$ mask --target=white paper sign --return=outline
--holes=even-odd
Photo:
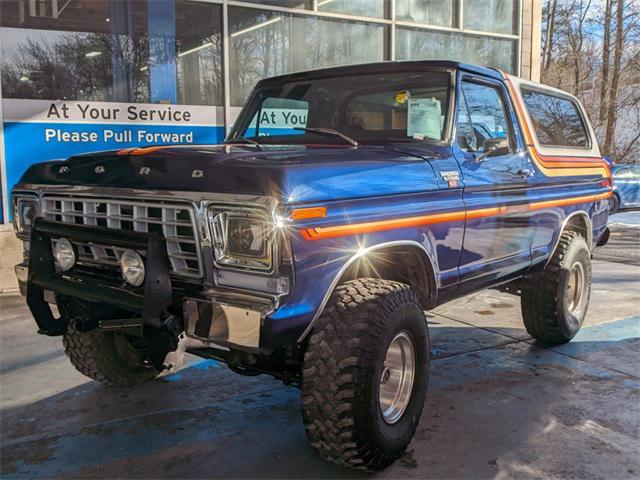
[[[435,99],[429,99],[413,98],[409,100],[408,109],[407,136],[418,139],[428,137],[438,139],[441,137],[441,105],[439,101]]]

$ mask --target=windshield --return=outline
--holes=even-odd
[[[446,140],[450,89],[451,73],[446,71],[424,71],[385,74],[383,73],[286,82],[276,85],[265,86],[256,90],[250,102],[245,108],[229,140],[249,139],[262,144],[326,144],[350,146],[350,139],[360,144],[370,144],[396,142],[441,142]]]

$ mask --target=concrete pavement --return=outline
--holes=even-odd
[[[125,390],[105,388],[75,372],[64,355],[60,339],[38,336],[20,296],[0,297],[0,472],[4,477],[245,478],[348,478],[373,476],[383,478],[639,478],[640,465],[640,267],[624,263],[595,260],[592,301],[585,327],[571,344],[544,349],[531,340],[522,326],[518,298],[489,290],[445,305],[429,314],[433,358],[427,403],[416,435],[403,459],[382,473],[369,475],[336,467],[321,460],[307,443],[301,418],[299,392],[264,376],[242,378],[221,364],[192,357],[182,369],[147,385]]]

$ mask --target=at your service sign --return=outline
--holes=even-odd
[[[104,150],[115,150],[134,146],[180,144],[214,144],[223,141],[224,133],[222,107],[166,104],[144,104],[100,102],[3,99],[4,134],[7,188],[9,192],[27,168],[34,163],[58,159],[65,159],[73,155]]]

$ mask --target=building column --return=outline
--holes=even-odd
[[[520,75],[525,78],[535,81],[540,81],[541,31],[542,9],[541,0],[522,0],[522,26],[521,49],[520,53],[521,57],[521,70]]]

